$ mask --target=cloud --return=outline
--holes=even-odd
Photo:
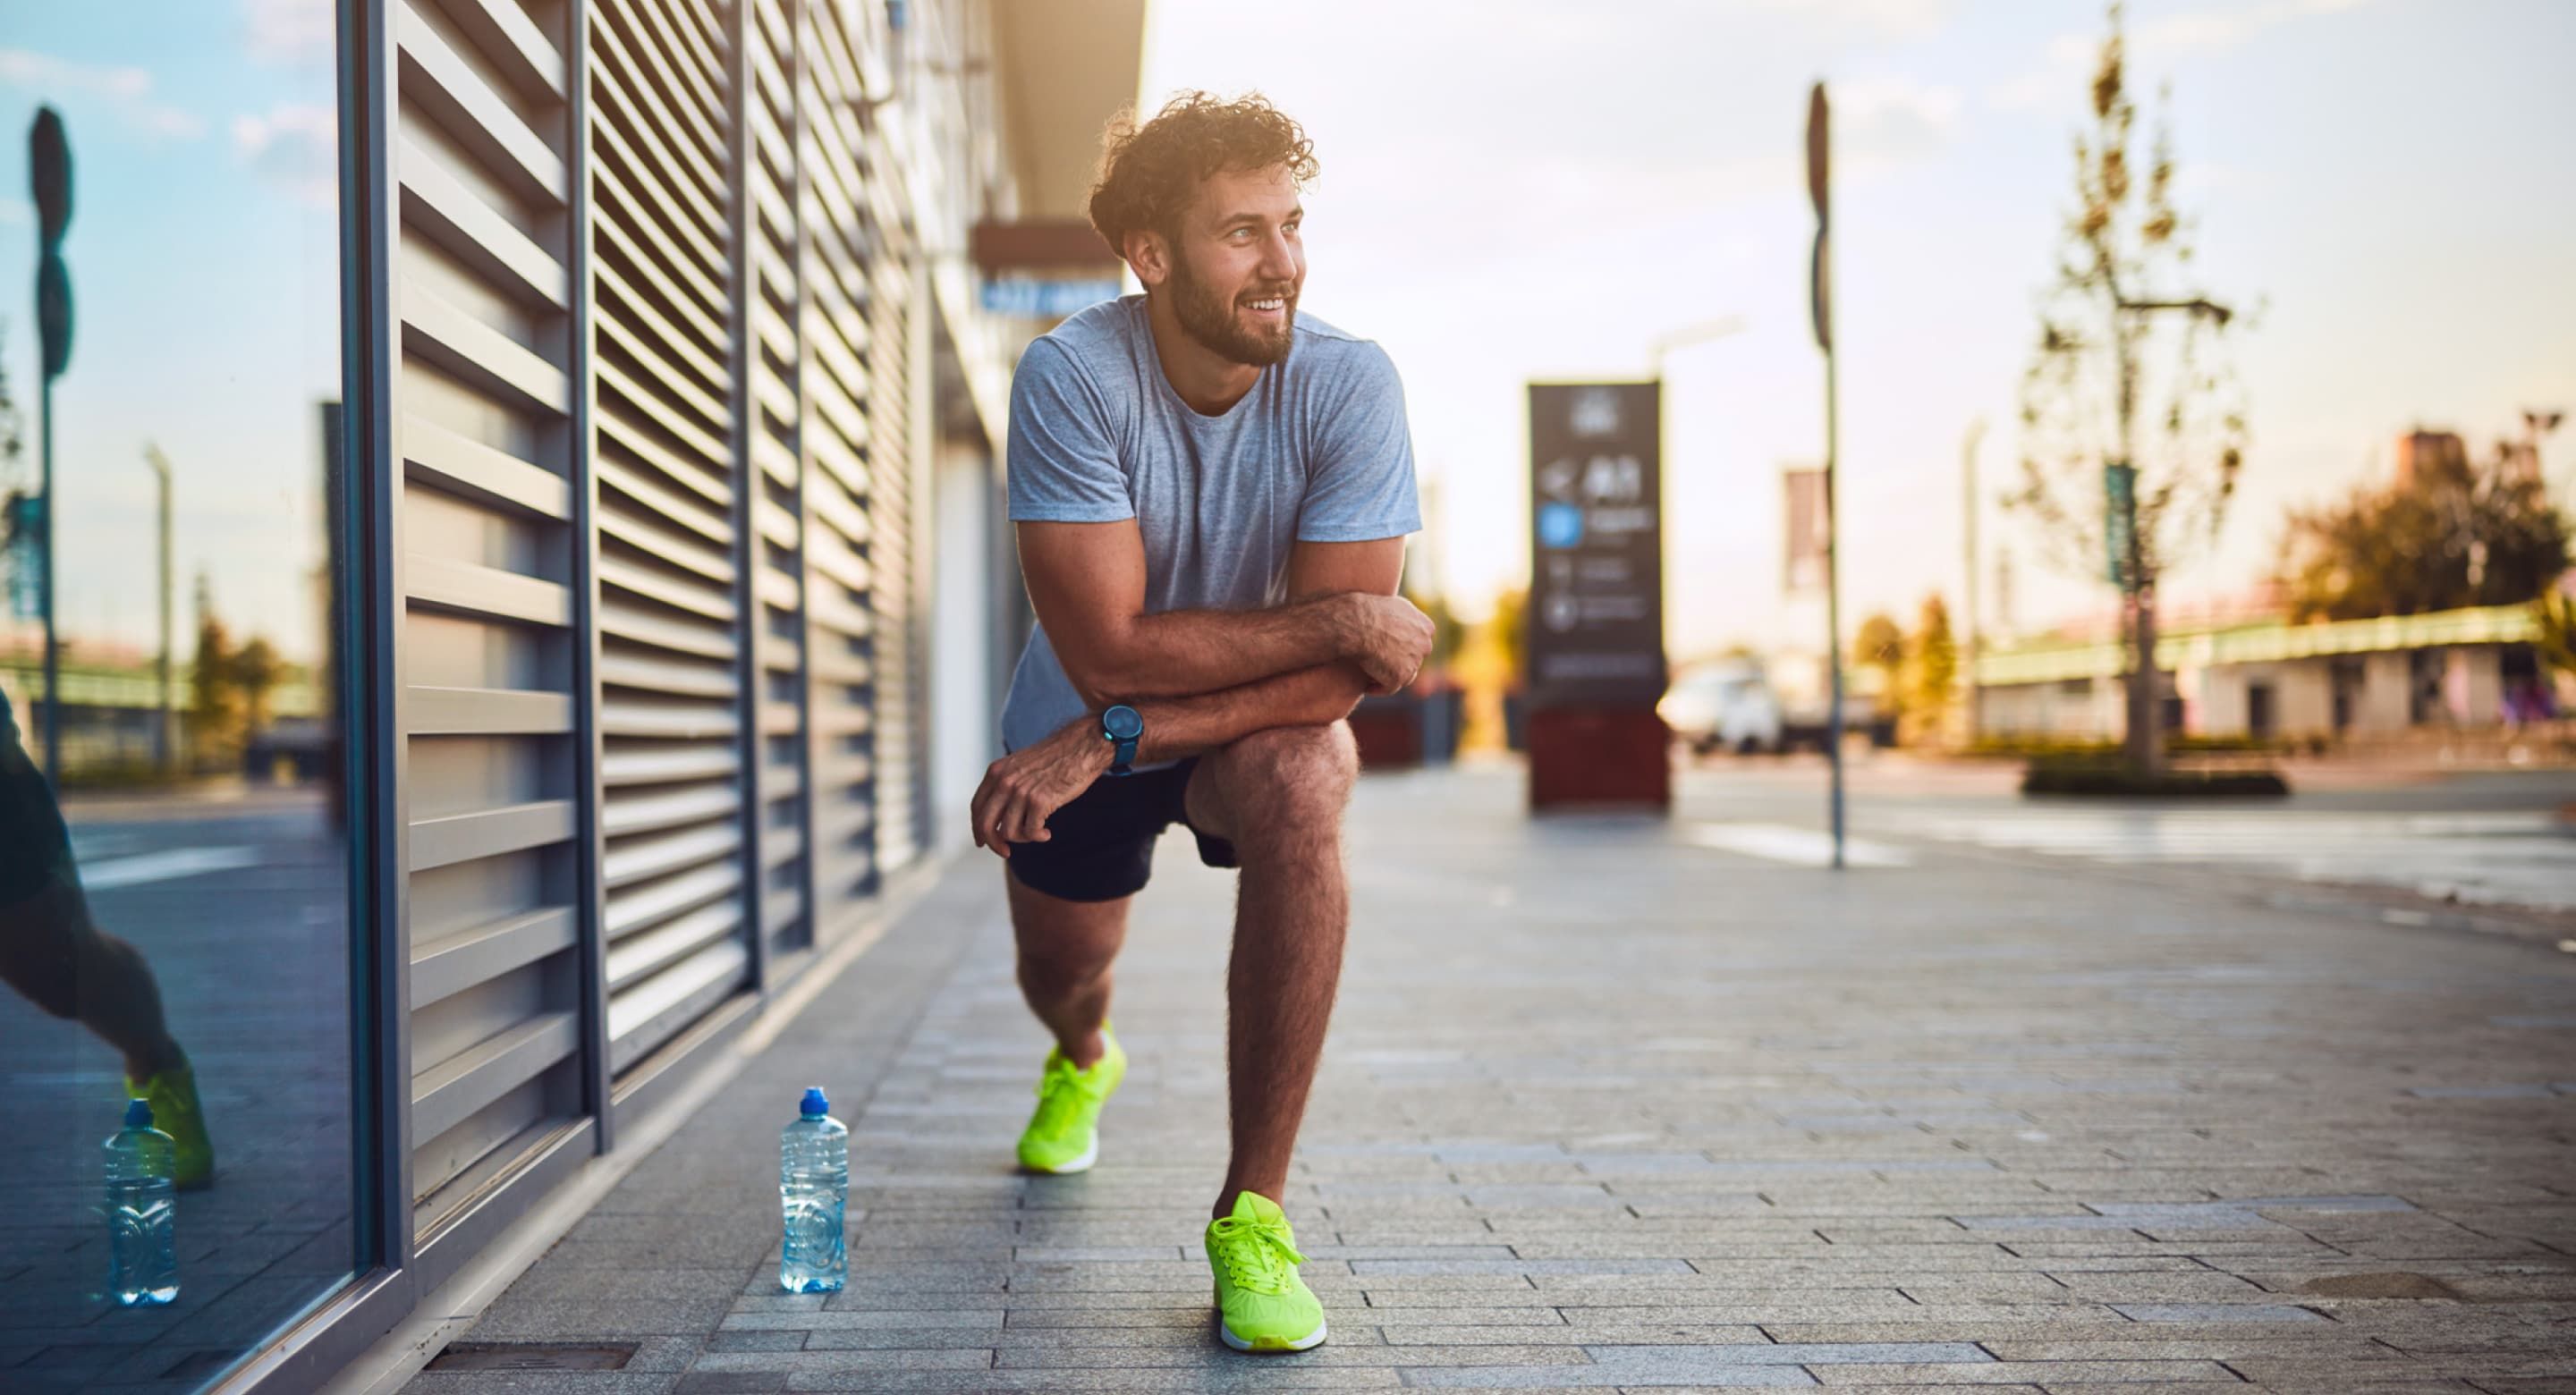
[[[78,93],[103,99],[132,128],[154,139],[195,140],[205,133],[205,122],[194,113],[153,100],[154,78],[140,67],[91,65],[23,49],[0,48],[0,83],[37,90],[40,95]]]
[[[2268,31],[2300,20],[2356,9],[2370,0],[2267,0],[2263,3],[2179,12],[2133,26],[2129,34],[2130,53],[2139,58],[2169,60],[2178,56],[2221,54],[2240,47]],[[2070,33],[2051,38],[2039,66],[1987,86],[1981,94],[1983,104],[1992,110],[2014,112],[2078,111],[2088,95],[2090,77],[2099,52],[2100,36]]]
[[[2353,9],[2367,0],[2270,0],[2266,3],[2182,12],[2137,26],[2134,39],[2140,52],[2166,54],[2194,51],[2223,51],[2238,47],[2265,31],[2296,20]]]
[[[2061,34],[2049,40],[2040,66],[1986,87],[1981,96],[1988,109],[2010,112],[2036,111],[2062,105],[2071,107],[2080,103],[2089,87],[2089,75],[2098,51],[2097,40],[2083,35]]]
[[[336,50],[335,7],[328,0],[243,0],[250,52],[256,57],[271,62],[296,63],[330,59]]]
[[[256,172],[288,189],[299,200],[322,207],[337,206],[336,115],[328,106],[290,103],[273,106],[266,115],[241,114],[230,123],[234,146]]]
[[[1882,166],[1903,163],[1935,154],[1948,144],[1964,105],[1961,94],[1953,88],[1921,85],[1902,77],[1852,79],[1829,85],[1837,147],[1863,165]]]
[[[1947,27],[1955,7],[1953,0],[1761,0],[1765,9],[1790,12],[1832,33],[1891,43],[1925,39]]]

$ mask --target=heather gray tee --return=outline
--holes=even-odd
[[[1139,522],[1146,558],[1145,611],[1257,608],[1282,602],[1292,543],[1360,541],[1407,535],[1421,528],[1410,440],[1397,373],[1383,349],[1300,313],[1289,358],[1264,370],[1254,388],[1222,416],[1203,416],[1184,403],[1161,372],[1142,296],[1130,296],[1085,309],[1030,345],[1014,373],[1007,448],[1009,515],[1012,521]],[[1017,666],[1002,715],[1006,749],[1029,745],[1087,712],[1041,628],[1034,630]]]

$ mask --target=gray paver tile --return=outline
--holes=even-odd
[[[1836,886],[1837,914],[1816,915],[1823,881],[1679,849],[1659,824],[1521,819],[1515,787],[1465,773],[1364,782],[1350,843],[1357,890],[1349,972],[1286,1201],[1337,1334],[1318,1352],[1256,1363],[1213,1344],[1199,1226],[1224,1169],[1223,976],[1228,878],[1166,856],[1120,963],[1120,1022],[1134,1065],[1106,1120],[1103,1166],[1080,1179],[1012,1176],[1008,1153],[1045,1040],[1017,1006],[992,867],[963,863],[937,921],[891,935],[716,1103],[654,1155],[468,1335],[641,1333],[645,1388],[963,1392],[1442,1388],[1691,1390],[1825,1383],[1839,1389],[2131,1390],[2162,1384],[2350,1392],[2545,1390],[2576,1318],[2576,1212],[2564,1192],[2563,1118],[2548,1034],[2498,1020],[2576,1018],[2576,973],[2508,946],[2392,932],[2231,899],[2181,882],[2146,895],[2070,874],[1936,863]],[[767,1098],[821,1070],[869,1107],[855,1120],[851,1284],[826,1300],[776,1290]],[[1457,899],[1509,888],[1513,904],[1456,916]],[[1580,900],[1563,889],[1573,861],[1590,869]]]

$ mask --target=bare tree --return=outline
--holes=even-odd
[[[2076,201],[2066,220],[2057,268],[2040,304],[2040,337],[2021,390],[2021,481],[2004,502],[2043,524],[2052,559],[2084,574],[2105,575],[2121,587],[2129,656],[2127,753],[2133,767],[2155,774],[2165,767],[2156,663],[2156,581],[2179,558],[2214,539],[2241,467],[2246,429],[2243,402],[2226,350],[2232,311],[2182,287],[2192,259],[2191,228],[2172,202],[2175,165],[2167,134],[2158,131],[2142,178],[2131,155],[2136,111],[2128,92],[2121,5],[2114,3],[2091,89],[2091,123],[2075,140]]]

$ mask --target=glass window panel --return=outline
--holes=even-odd
[[[334,433],[341,390],[335,24],[331,0],[129,0],[109,6],[0,1],[0,495],[11,498],[0,613],[0,980],[0,1386],[13,1391],[200,1388],[347,1281],[354,1263],[347,855],[338,813],[343,763],[335,687]],[[119,1128],[130,1083],[147,1091],[178,1148],[174,1219],[177,1297],[166,1306],[121,1307],[111,1296],[107,1141]],[[67,361],[49,375],[37,272],[56,209],[31,132],[49,112],[69,146],[69,215],[58,242],[73,309]],[[55,576],[48,608],[39,563],[49,518]],[[45,687],[49,607],[60,702]],[[200,1171],[199,1118],[212,1164]]]

